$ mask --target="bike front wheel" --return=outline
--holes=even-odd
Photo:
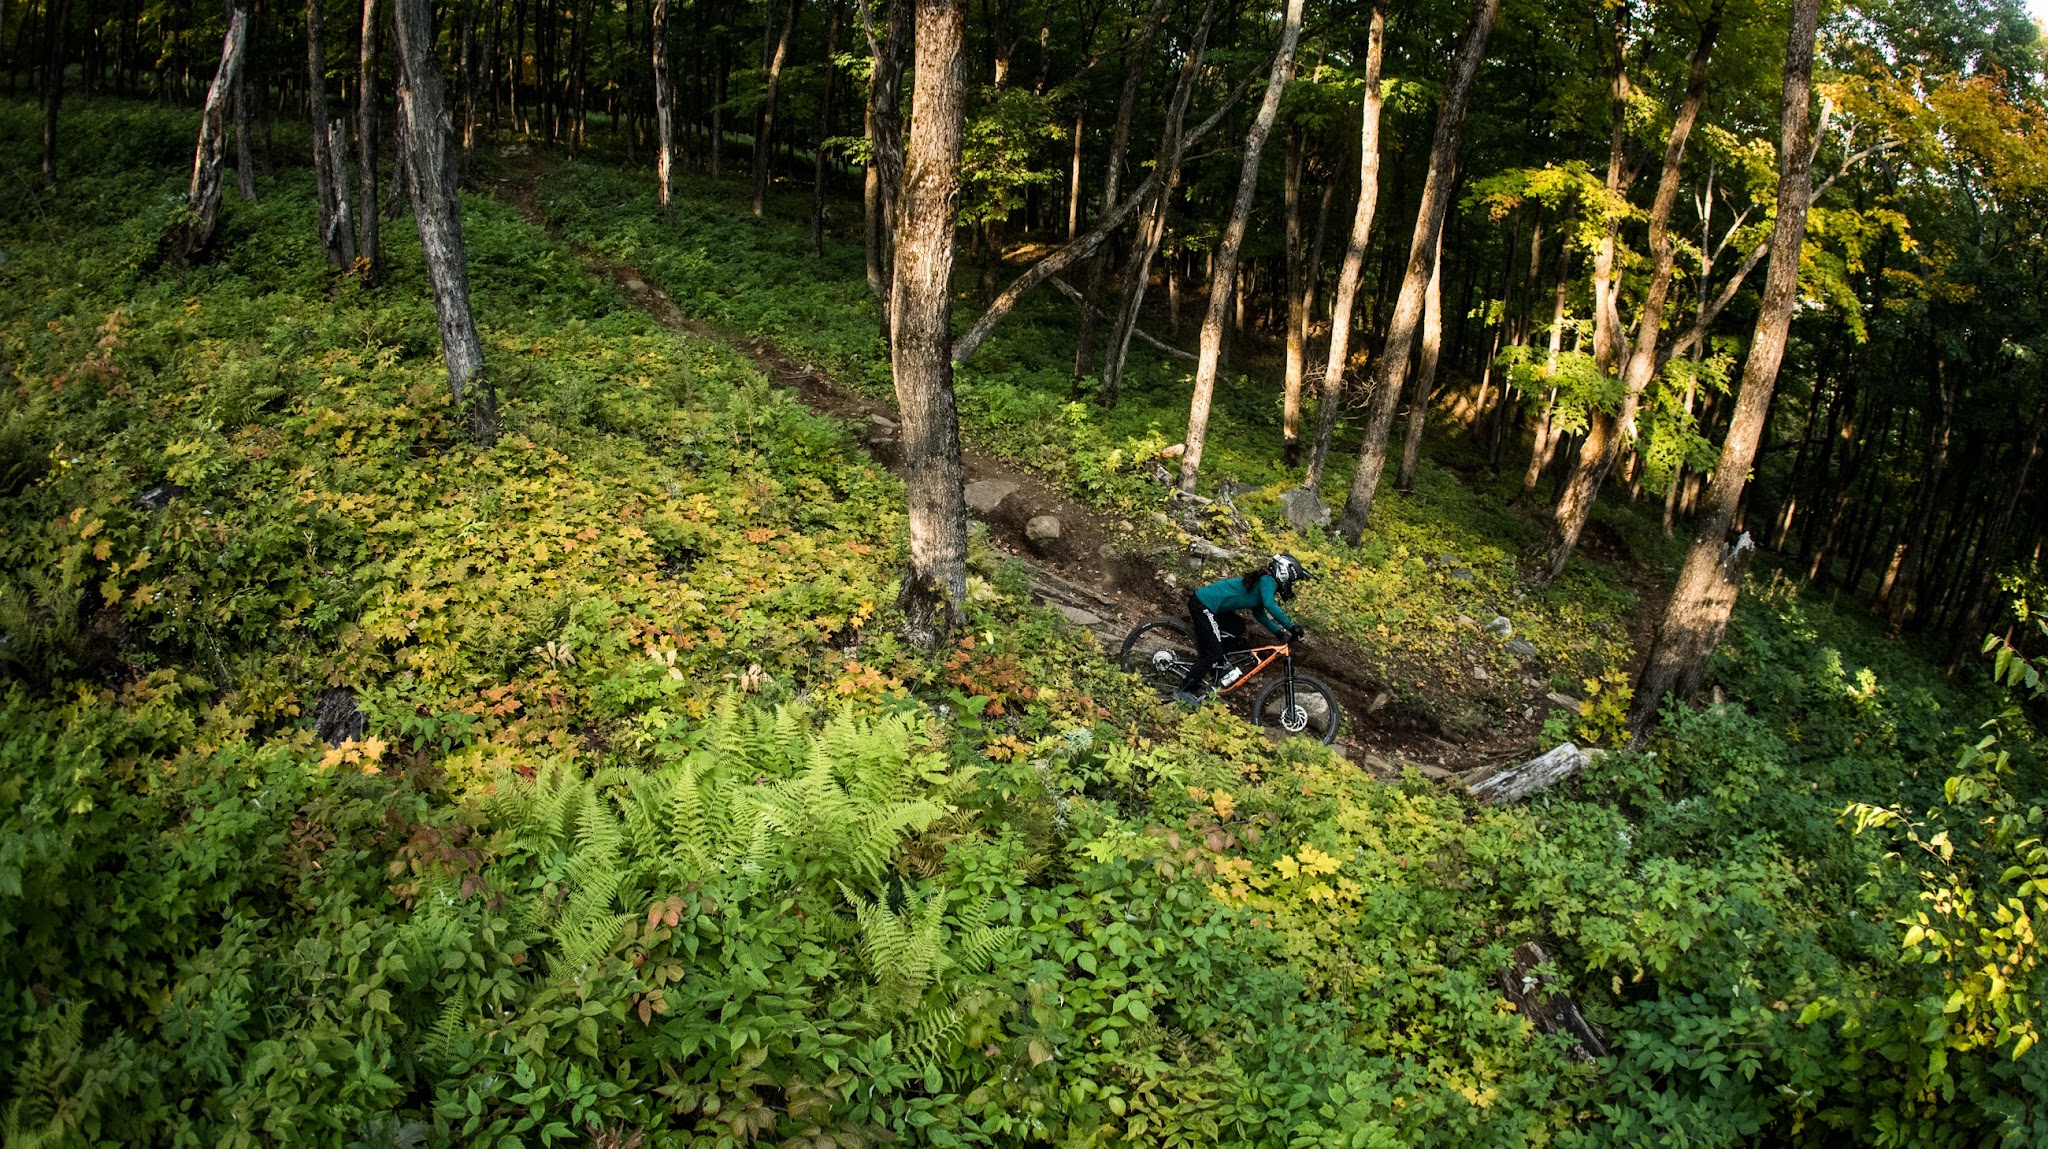
[[[1120,660],[1122,669],[1137,675],[1162,695],[1170,694],[1179,688],[1195,664],[1197,652],[1190,623],[1186,620],[1167,616],[1144,619],[1128,635],[1123,645]]]
[[[1326,744],[1334,742],[1341,724],[1341,710],[1335,694],[1326,684],[1311,676],[1296,674],[1291,681],[1283,679],[1267,687],[1259,696],[1254,706],[1253,717],[1256,724],[1285,736],[1306,736],[1316,738]]]

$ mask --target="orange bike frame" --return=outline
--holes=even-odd
[[[1290,654],[1290,648],[1286,643],[1271,646],[1255,647],[1233,653],[1251,654],[1260,660],[1232,683],[1219,689],[1218,694],[1226,694],[1236,690],[1277,660]]]

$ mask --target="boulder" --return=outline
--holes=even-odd
[[[1063,532],[1062,524],[1057,517],[1050,515],[1037,515],[1027,521],[1024,530],[1026,538],[1031,542],[1040,546],[1060,540]]]
[[[1511,638],[1514,632],[1511,621],[1505,616],[1497,614],[1483,626],[1485,632],[1504,638]]]
[[[1533,659],[1537,657],[1539,652],[1536,646],[1525,639],[1514,639],[1507,644],[1506,649],[1512,654],[1521,659]]]
[[[1189,553],[1199,559],[1223,562],[1232,562],[1242,559],[1244,552],[1221,547],[1204,539],[1196,538],[1189,542]]]
[[[968,508],[978,514],[986,515],[994,513],[1005,499],[1020,489],[1020,485],[1013,481],[997,479],[985,479],[968,484],[963,491]]]
[[[136,502],[143,509],[151,511],[162,510],[177,498],[187,493],[187,488],[175,483],[166,483],[148,489],[137,496]]]
[[[1312,527],[1328,527],[1331,516],[1330,509],[1315,492],[1295,486],[1282,494],[1278,500],[1283,514],[1290,526],[1297,532],[1305,533]]]
[[[1560,692],[1553,691],[1546,694],[1546,698],[1553,704],[1576,712],[1582,704],[1580,700],[1574,697]]]

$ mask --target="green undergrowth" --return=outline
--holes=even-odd
[[[1724,702],[1670,718],[1647,755],[1612,754],[1533,804],[1484,808],[1414,777],[1381,785],[1316,744],[1272,742],[1223,712],[1163,709],[1110,667],[1088,638],[1030,604],[1023,571],[977,551],[969,637],[931,657],[899,645],[888,608],[904,546],[900,488],[840,425],[811,415],[730,349],[660,329],[504,204],[465,200],[475,298],[506,425],[496,448],[470,445],[451,408],[410,226],[390,228],[391,281],[368,291],[320,267],[305,171],[264,179],[260,202],[227,204],[218,258],[192,269],[162,263],[191,115],[81,99],[67,105],[65,184],[0,230],[0,1133],[9,1145],[189,1144],[1172,1145],[2024,1144],[2042,1135],[2041,997],[2025,931],[2048,883],[2031,731],[2015,711],[1980,745],[1988,703],[1878,649],[1845,645],[1792,595],[1756,595],[1717,672]],[[1614,1049],[1596,1064],[1534,1028],[1501,991],[1510,951],[1531,939]],[[0,161],[26,171],[38,117],[0,105]],[[1431,567],[1432,594],[1505,594]]]
[[[1551,688],[1575,695],[1628,660],[1626,617],[1636,600],[1607,565],[1578,561],[1554,589],[1532,597],[1520,588],[1515,559],[1536,533],[1490,489],[1472,489],[1454,471],[1430,462],[1413,494],[1386,493],[1360,548],[1318,531],[1305,538],[1287,530],[1273,500],[1301,477],[1282,463],[1278,390],[1251,379],[1232,376],[1219,391],[1205,463],[1206,485],[1230,481],[1258,488],[1238,501],[1256,520],[1245,545],[1253,551],[1289,548],[1327,575],[1301,607],[1313,630],[1346,638],[1366,656],[1365,674],[1407,701],[1437,712],[1458,736],[1479,735]],[[786,355],[874,396],[892,393],[887,359],[857,237],[829,232],[822,253],[812,253],[801,197],[787,196],[762,219],[747,214],[741,186],[690,172],[679,175],[671,219],[661,219],[648,175],[595,161],[553,166],[540,182],[537,201],[550,226],[592,253],[636,267],[687,312],[742,336],[767,340]],[[1176,567],[1178,527],[1162,540],[1150,515],[1165,507],[1165,489],[1150,479],[1158,452],[1184,436],[1189,376],[1186,367],[1136,345],[1120,404],[1112,410],[1073,397],[1074,308],[1048,290],[1026,301],[957,375],[962,426],[973,445],[1038,470],[1082,502],[1132,523],[1126,544]],[[1340,505],[1352,467],[1348,456],[1333,457],[1324,495]],[[960,327],[972,316],[972,268],[961,270]],[[1513,635],[1489,634],[1480,629],[1497,614],[1509,618]],[[1536,652],[1508,648],[1518,638]]]

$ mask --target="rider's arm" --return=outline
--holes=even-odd
[[[1283,634],[1294,627],[1295,623],[1278,602],[1275,592],[1277,582],[1269,575],[1259,579],[1260,612],[1264,616],[1261,621],[1276,634]],[[1273,625],[1277,621],[1280,625]]]

